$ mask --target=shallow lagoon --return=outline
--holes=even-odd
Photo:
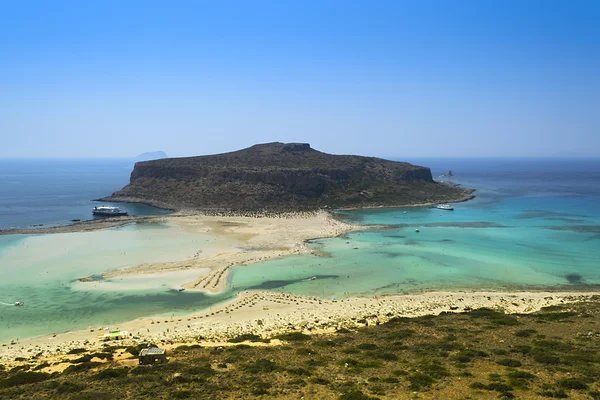
[[[340,297],[352,295],[370,295],[428,290],[489,289],[572,289],[579,284],[600,285],[600,239],[595,231],[599,224],[598,214],[587,213],[584,222],[574,226],[572,221],[556,220],[563,217],[560,211],[528,212],[532,198],[521,204],[506,199],[491,212],[480,208],[477,202],[456,204],[454,212],[427,208],[356,211],[340,213],[341,217],[356,223],[389,225],[388,229],[369,230],[353,232],[342,238],[316,240],[312,244],[323,257],[298,256],[265,262],[255,267],[237,268],[232,279],[233,287],[261,286],[265,280],[280,281],[281,286],[273,289],[303,294],[326,297]],[[306,280],[314,275],[328,275],[327,279]]]
[[[173,224],[134,224],[129,226],[92,232],[45,235],[26,235],[0,236],[0,340],[27,337],[103,325],[110,325],[144,316],[197,310],[226,299],[229,295],[209,296],[198,293],[181,293],[175,289],[183,282],[191,280],[193,274],[202,271],[188,271],[148,276],[116,278],[95,282],[78,282],[78,278],[100,274],[112,269],[152,262],[183,260],[190,257],[215,239],[211,236],[191,233]],[[24,301],[25,307],[14,307],[14,301]],[[215,252],[220,248],[212,246]]]

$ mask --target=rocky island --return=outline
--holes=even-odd
[[[207,211],[310,211],[322,208],[334,208],[400,206],[467,200],[472,197],[472,190],[434,181],[429,168],[372,157],[327,154],[313,149],[307,143],[282,143],[276,142],[256,145],[245,149],[223,154],[178,158],[168,158],[136,163],[128,185],[102,200],[107,201],[141,202],[160,207],[182,210],[187,209]]]

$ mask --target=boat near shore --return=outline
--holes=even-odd
[[[110,217],[111,216],[126,216],[128,215],[127,211],[125,211],[117,207],[107,206],[95,206],[92,212],[94,216]]]
[[[442,210],[453,211],[454,209],[451,205],[447,204],[437,204],[439,205],[435,205],[434,208],[440,209]]]

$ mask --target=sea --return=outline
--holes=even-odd
[[[0,341],[37,336],[96,326],[111,326],[140,317],[177,315],[209,309],[245,290],[260,289],[328,298],[342,299],[351,297],[428,291],[495,290],[600,290],[600,159],[407,159],[411,163],[430,167],[435,179],[448,180],[476,190],[474,200],[453,204],[454,212],[425,207],[385,208],[335,212],[338,218],[365,227],[341,237],[311,240],[309,244],[319,255],[297,255],[232,269],[228,290],[218,295],[177,291],[179,285],[203,271],[188,271],[152,276],[119,278],[83,283],[76,278],[99,274],[112,269],[149,262],[182,260],[193,257],[208,242],[215,239],[206,235],[191,233],[171,223],[136,224],[93,232],[40,235],[36,233],[0,236]],[[134,163],[129,160],[0,160],[0,228],[27,227],[67,224],[73,219],[89,219],[95,199],[116,191],[127,183]],[[132,213],[140,215],[167,212],[140,205],[118,204]],[[24,301],[24,307],[14,307],[15,301]]]

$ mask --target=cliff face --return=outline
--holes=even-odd
[[[370,157],[326,154],[312,149],[309,144],[291,143],[268,143],[229,153],[215,155],[181,158],[171,158],[136,163],[129,184],[105,200],[140,201],[176,209],[189,208],[207,210],[263,210],[284,211],[316,209],[327,205],[331,207],[356,207],[437,202],[463,199],[466,192],[462,189],[434,182],[428,168]]]

